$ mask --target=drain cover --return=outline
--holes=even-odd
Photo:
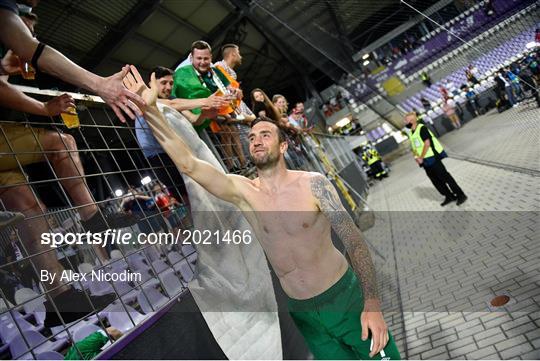
[[[500,295],[495,297],[490,301],[490,305],[493,307],[501,307],[505,305],[510,301],[510,297],[507,295]]]

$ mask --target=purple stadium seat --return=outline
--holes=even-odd
[[[124,333],[128,331],[141,322],[145,317],[145,316],[141,314],[131,307],[126,305],[125,308],[121,304],[117,304],[110,308],[108,312],[107,318],[112,327],[114,327]]]
[[[41,334],[35,331],[27,330],[12,339],[9,344],[10,351],[13,359],[31,359],[32,355],[29,351],[28,345],[34,347],[34,353],[38,354],[50,351],[57,351],[64,347],[67,343],[63,340],[53,341],[48,340]]]
[[[138,293],[137,298],[138,303],[145,314],[149,314],[158,310],[163,305],[168,302],[168,298],[159,292],[156,288],[147,286],[148,287],[144,287],[142,291]]]
[[[61,353],[54,351],[48,351],[36,355],[37,360],[64,360],[64,355],[61,354]]]

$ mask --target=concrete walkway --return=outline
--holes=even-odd
[[[404,358],[421,359],[540,359],[540,238],[539,234],[540,110],[531,106],[520,106],[500,114],[493,112],[477,118],[460,129],[440,138],[451,156],[443,162],[470,199],[459,207],[454,203],[444,208],[439,205],[442,199],[425,174],[424,170],[418,167],[410,155],[402,156],[392,163],[390,177],[374,184],[370,189],[368,203],[375,212],[376,224],[364,234],[370,244],[379,254],[374,256],[386,317]],[[490,305],[491,298],[507,295],[511,299],[505,306],[496,309]]]

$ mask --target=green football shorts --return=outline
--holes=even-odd
[[[383,351],[371,358],[369,357],[371,342],[371,336],[364,342],[361,338],[361,330],[360,315],[363,309],[364,301],[360,285],[354,271],[350,267],[339,281],[323,293],[307,300],[298,300],[289,298],[288,303],[289,312],[306,341],[315,358],[319,360],[328,359],[362,359],[385,360],[400,360],[400,355],[391,333],[389,335],[389,341]]]

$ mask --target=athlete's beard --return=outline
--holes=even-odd
[[[264,155],[264,156],[257,158],[252,155],[254,154],[250,154],[250,158],[251,160],[258,170],[264,170],[269,169],[275,167],[279,160],[279,153],[275,154],[269,152]]]

